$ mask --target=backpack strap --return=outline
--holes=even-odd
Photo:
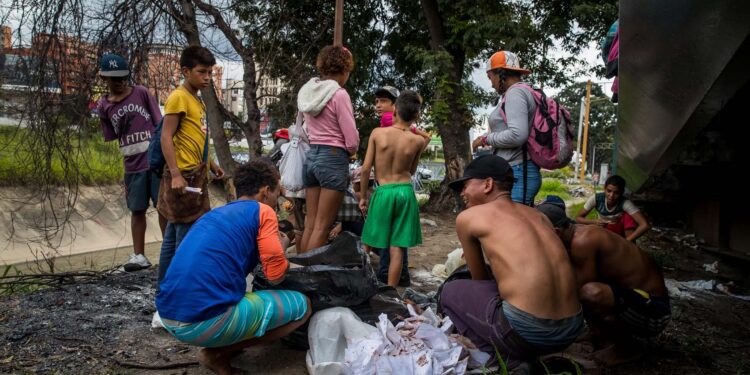
[[[522,165],[522,172],[523,176],[522,181],[523,191],[522,200],[523,204],[527,204],[526,201],[527,186],[528,178],[527,173],[528,162],[527,141],[522,146],[522,156],[523,160]],[[507,126],[507,117],[504,110],[505,102],[505,95],[503,95],[500,105],[500,113]],[[528,85],[524,84],[520,84],[524,87],[531,89]],[[535,206],[533,201],[528,204],[531,207]],[[497,150],[493,148],[493,154]],[[530,135],[530,129],[529,130],[529,137]],[[529,124],[529,125],[531,129],[531,124]]]
[[[209,135],[209,129],[207,124],[206,128],[206,132],[204,148],[203,157],[203,163],[207,163],[208,156],[208,152],[209,142],[208,143]]]

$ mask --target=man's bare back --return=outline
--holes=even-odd
[[[514,306],[539,318],[552,319],[561,319],[574,315],[580,311],[574,274],[564,246],[555,233],[551,224],[544,216],[532,208],[513,202],[506,195],[488,203],[474,206],[462,212],[457,219],[457,229],[473,278],[481,278],[483,271],[471,266],[469,252],[481,245],[481,250],[489,263],[498,286],[500,297]]]
[[[375,165],[375,177],[379,184],[410,182],[412,175],[416,170],[421,152],[425,144],[424,138],[412,133],[409,128],[401,123],[397,123],[390,127],[373,129],[366,159],[370,156],[370,148],[373,150],[371,163]],[[364,164],[369,165],[366,160]]]
[[[604,228],[592,225],[573,225],[573,235],[570,246],[572,259],[579,287],[589,282],[598,282],[611,283],[626,288],[643,290],[654,296],[668,296],[663,277],[652,259],[635,244]]]

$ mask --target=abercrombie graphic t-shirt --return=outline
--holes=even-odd
[[[124,157],[124,165],[125,173],[135,173],[145,171],[149,169],[147,153],[149,143],[156,124],[161,120],[161,114],[156,100],[145,87],[138,85],[132,88],[132,92],[125,98],[119,102],[113,103],[108,101],[106,95],[98,103],[98,109],[105,141],[119,140],[120,150]]]

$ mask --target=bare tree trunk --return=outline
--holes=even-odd
[[[251,41],[243,42],[237,35],[237,34],[226,21],[221,11],[214,6],[206,3],[201,0],[193,0],[199,9],[212,17],[217,27],[227,39],[237,53],[242,58],[243,70],[244,91],[243,96],[246,112],[248,117],[243,125],[241,120],[228,111],[224,110],[225,115],[235,124],[241,128],[248,142],[249,152],[250,156],[260,156],[262,152],[262,144],[260,134],[260,111],[257,105],[257,84],[255,64],[254,51]]]
[[[228,200],[232,200],[236,199],[236,193],[233,188],[233,177],[237,164],[232,157],[230,147],[224,132],[223,125],[226,111],[220,103],[216,94],[215,88],[212,80],[210,85],[206,89],[200,90],[206,107],[206,112],[208,125],[216,153],[219,162],[226,174],[227,183],[225,185]],[[194,4],[189,0],[179,0],[180,9],[177,9],[172,1],[168,2],[168,6],[171,14],[181,32],[185,35],[189,45],[201,45],[200,36],[198,30]]]
[[[457,195],[448,187],[447,183],[460,177],[466,164],[471,160],[468,133],[467,107],[459,100],[462,94],[461,84],[466,57],[463,48],[457,45],[446,46],[446,41],[443,29],[443,23],[436,0],[422,0],[421,4],[430,32],[430,45],[433,52],[441,52],[446,51],[450,56],[450,61],[439,65],[439,74],[447,76],[447,90],[438,89],[436,95],[436,101],[446,101],[450,110],[448,117],[436,116],[435,122],[442,139],[446,169],[445,178],[441,183],[439,192],[432,194],[427,206],[430,210],[437,211],[451,210],[463,204]]]

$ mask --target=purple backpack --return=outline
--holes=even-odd
[[[573,128],[570,119],[570,113],[566,108],[560,105],[553,99],[546,96],[542,90],[536,89],[523,83],[516,83],[527,90],[532,94],[537,107],[530,128],[529,137],[525,146],[532,161],[544,169],[559,169],[569,164],[573,156],[574,144]],[[502,102],[500,114],[507,123],[507,119],[504,110],[505,95]]]

